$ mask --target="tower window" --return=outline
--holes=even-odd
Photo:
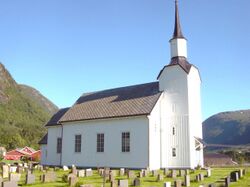
[[[172,129],[172,134],[175,135],[176,134],[176,130],[174,126]]]
[[[176,148],[172,148],[172,156],[175,157],[176,157]]]

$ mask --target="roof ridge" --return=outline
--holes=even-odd
[[[139,84],[131,85],[119,87],[107,89],[94,91],[88,92],[83,93],[81,96],[86,96],[92,94],[101,92],[114,90],[127,88],[132,87],[141,86],[149,84],[157,83],[160,81],[153,81],[155,82],[151,82]]]

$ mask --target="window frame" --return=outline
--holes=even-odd
[[[56,151],[57,149],[57,154],[61,154],[62,152],[62,139],[63,138],[59,137],[57,139],[57,147]]]
[[[172,157],[176,157],[177,156],[176,152],[176,148],[172,148]]]
[[[122,153],[129,153],[131,151],[131,147],[130,145],[131,139],[130,132],[128,131],[124,132],[122,132],[121,135],[121,149]]]
[[[74,141],[75,145],[75,153],[81,153],[82,139],[82,135],[80,134],[76,134],[75,137],[75,143]]]
[[[99,153],[103,153],[105,150],[105,146],[104,148],[105,144],[105,137],[104,133],[97,133],[97,143],[96,152]]]

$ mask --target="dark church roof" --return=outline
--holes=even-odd
[[[47,144],[48,132],[39,142],[38,144],[42,145],[43,144]]]
[[[59,122],[59,121],[64,114],[70,109],[68,108],[64,108],[60,109],[57,113],[55,113],[52,117],[47,123],[45,126],[53,126],[61,124]]]
[[[163,69],[162,69],[157,77],[158,80],[160,76],[165,68],[170,66],[179,65],[188,75],[192,66],[193,65],[189,63],[185,57],[177,56],[178,57],[173,57],[168,65],[164,66]]]
[[[153,82],[144,84],[131,86],[112,89],[90,93],[84,94],[79,98],[76,102],[62,117],[59,121],[62,122],[78,121],[98,119],[133,116],[146,115],[150,114],[152,110],[159,98],[161,94],[159,91],[159,82]]]

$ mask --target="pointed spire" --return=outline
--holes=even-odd
[[[173,36],[173,38],[184,38],[183,34],[182,34],[180,22],[179,16],[178,5],[178,0],[175,0],[175,26]]]

